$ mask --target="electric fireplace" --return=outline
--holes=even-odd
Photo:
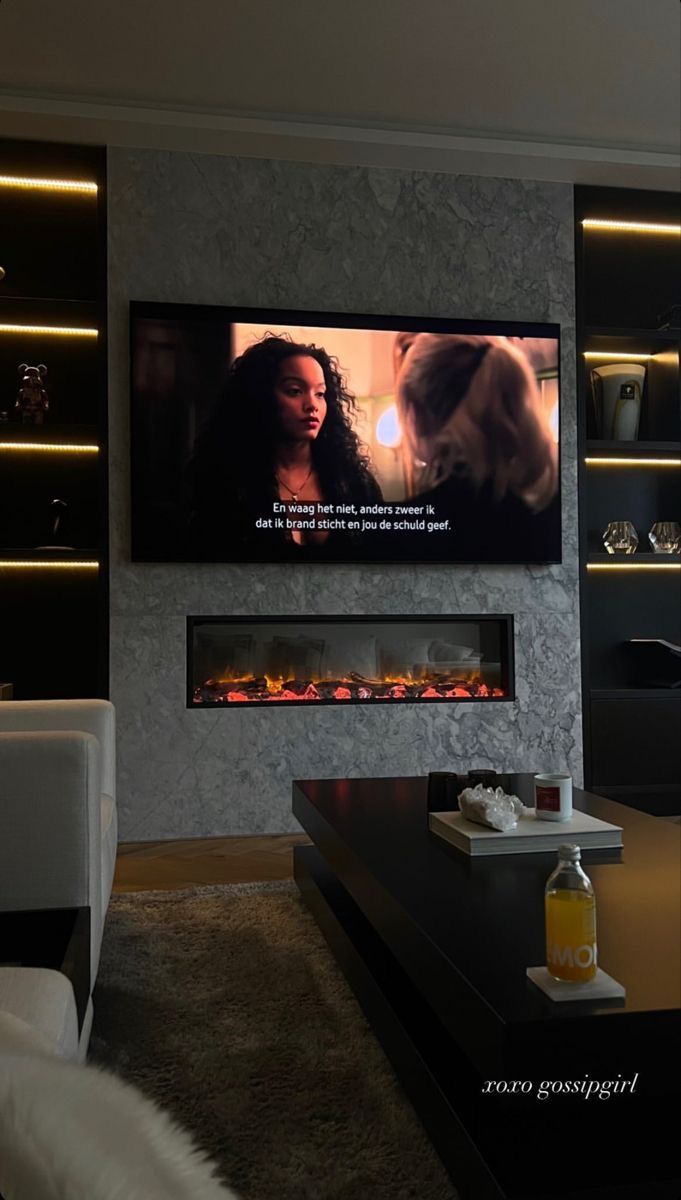
[[[421,617],[214,617],[190,616],[187,620],[187,707],[225,707],[339,704],[384,704],[512,701],[514,697],[513,624],[512,615]]]

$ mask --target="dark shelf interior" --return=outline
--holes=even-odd
[[[52,424],[49,420],[42,425],[23,424],[15,420],[0,423],[0,442],[31,443],[39,443],[55,445],[71,444],[76,445],[97,445],[100,432],[97,425],[69,424]]]
[[[12,330],[0,330],[0,443],[42,443],[46,445],[97,445],[99,453],[4,448],[0,454],[0,558],[11,565],[1,568],[3,608],[3,677],[13,684],[15,699],[108,696],[108,530],[107,445],[105,152],[102,148],[0,140],[0,172],[15,176],[97,181],[99,194],[84,195],[49,189],[3,188],[0,192],[1,261],[6,274],[0,285],[0,324],[98,330],[98,337]],[[48,367],[43,382],[50,403],[42,424],[25,423],[15,405],[21,382],[20,364]],[[20,567],[20,562],[69,563],[69,567]],[[66,502],[55,533],[55,500]],[[78,569],[78,563],[97,562],[99,567]]]
[[[643,457],[658,455],[662,457],[679,457],[681,453],[681,441],[665,441],[642,439],[635,441],[618,441],[598,439],[587,439],[585,443],[586,453],[590,455],[601,454],[605,456]]]
[[[60,298],[65,301],[96,302],[98,294],[98,269],[101,253],[98,235],[98,197],[94,195],[57,191],[4,188],[0,190],[0,228],[12,231],[12,236],[3,238],[2,259],[5,275],[0,287],[0,296],[12,300],[23,300],[38,307],[49,297]],[[21,175],[40,175],[40,171],[24,170]]]
[[[681,469],[672,465],[644,466],[637,463],[590,466],[582,461],[580,468],[580,541],[582,566],[606,564],[613,567],[668,566],[677,570],[641,570],[583,571],[581,593],[586,786],[650,811],[681,811],[681,766],[677,749],[681,730],[681,689],[662,686],[678,677],[676,665],[662,653],[628,644],[631,638],[663,639],[681,644],[681,555],[653,554],[647,534],[655,521],[681,521]],[[580,457],[673,458],[681,457],[681,407],[679,393],[679,331],[659,329],[663,313],[680,300],[678,235],[582,229],[581,220],[586,217],[679,224],[679,197],[673,194],[579,187],[575,191],[577,276],[578,376]],[[632,366],[645,366],[637,440],[612,439],[604,435],[593,400],[590,376],[593,367],[619,365],[618,354],[652,355],[637,365],[624,360],[620,388]],[[627,520],[635,526],[639,540],[635,555],[607,555],[601,538],[609,522]],[[584,351],[607,352],[608,358],[584,360]]]
[[[24,547],[0,547],[0,558],[9,561],[18,561],[27,560],[47,562],[57,560],[71,561],[75,562],[82,561],[98,561],[99,551],[95,548],[90,549],[56,545],[54,546]]]
[[[599,327],[589,327],[584,330],[584,351],[605,352],[615,351],[611,360],[615,362],[617,353],[633,353],[656,354],[677,350],[681,339],[681,330],[634,329],[618,326],[613,328]]]
[[[580,324],[588,329],[596,328],[656,331],[660,328],[662,315],[679,302],[679,234],[646,233],[628,230],[584,229],[580,227],[588,277],[580,299]],[[681,221],[678,194],[584,187],[577,189],[577,221],[588,218],[647,222],[678,226]]]

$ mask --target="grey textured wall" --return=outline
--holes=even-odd
[[[569,185],[117,149],[109,153],[110,359],[112,546],[111,603],[112,698],[118,709],[121,838],[134,839],[283,831],[297,828],[289,812],[292,777],[413,774],[488,765],[514,769],[570,769],[579,782],[582,764],[579,677],[572,193]],[[142,565],[129,563],[129,464],[127,306],[130,299],[561,322],[563,337],[563,565],[548,567]],[[189,710],[185,708],[185,614],[465,613],[497,611],[516,615],[517,701],[509,704],[408,706],[399,709]]]

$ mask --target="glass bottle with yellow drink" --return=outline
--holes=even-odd
[[[558,865],[547,881],[545,892],[546,942],[547,970],[557,980],[569,982],[588,982],[597,975],[596,916],[594,891],[591,882],[580,866],[581,852],[577,845],[563,843],[558,850]]]

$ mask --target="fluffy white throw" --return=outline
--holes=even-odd
[[[214,1169],[189,1135],[135,1088],[97,1067],[73,1064],[56,1055],[52,1046],[26,1023],[11,1014],[0,1012],[0,1195],[9,1200],[238,1200],[234,1193],[214,1179]]]

